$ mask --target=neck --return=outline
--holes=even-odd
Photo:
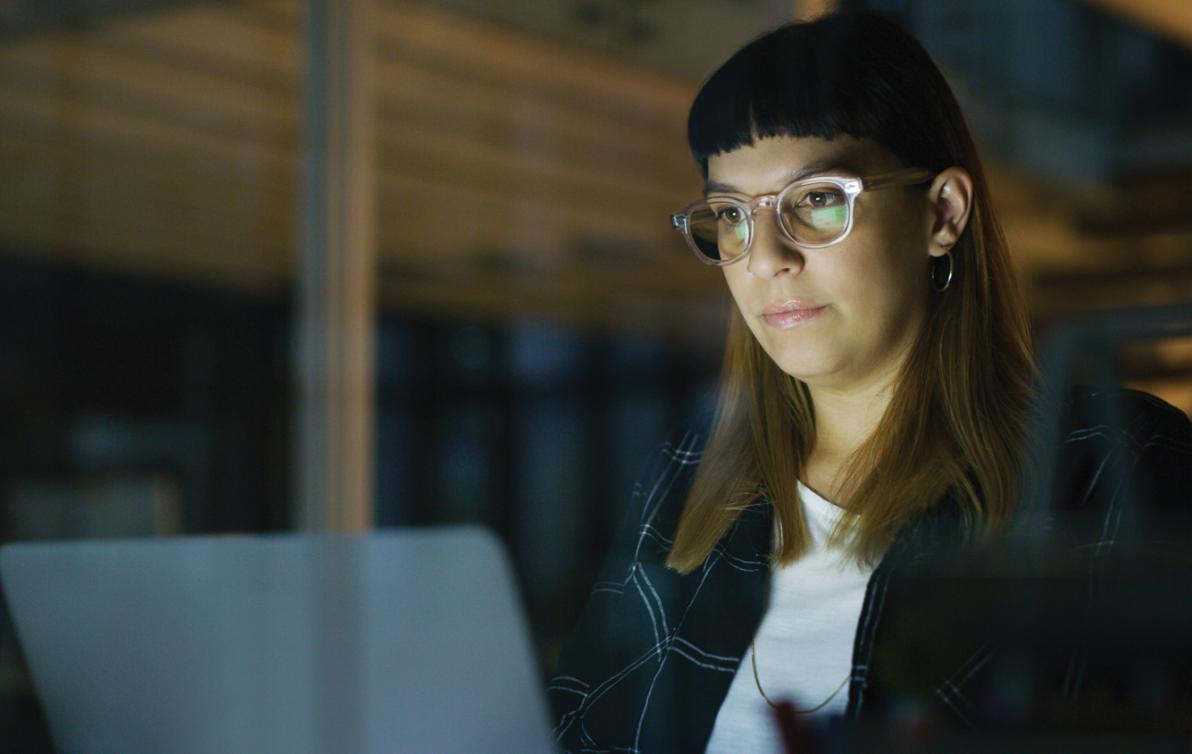
[[[832,390],[810,390],[815,412],[816,432],[815,453],[831,457],[847,457],[856,451],[872,434],[889,404],[891,386],[882,386],[862,392],[839,392]]]
[[[804,483],[837,504],[846,505],[848,490],[841,488],[845,481],[840,475],[852,457],[873,434],[881,420],[891,400],[897,374],[895,370],[861,386],[809,386],[815,414],[815,444],[806,462],[803,477]]]

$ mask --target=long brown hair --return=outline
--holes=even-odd
[[[944,292],[931,291],[925,321],[905,361],[886,410],[875,431],[850,458],[843,475],[850,515],[843,516],[831,540],[864,562],[875,563],[905,523],[945,499],[952,499],[972,534],[982,539],[1002,528],[1012,516],[1019,494],[1035,371],[1025,308],[1002,231],[995,217],[982,167],[962,114],[944,78],[918,42],[892,22],[869,12],[835,14],[811,23],[786,25],[743,48],[706,81],[692,107],[687,128],[692,152],[706,177],[708,157],[773,135],[833,137],[842,134],[874,140],[909,165],[940,170],[957,164],[973,178],[973,206],[967,227],[952,250],[953,280]],[[805,552],[810,541],[796,486],[815,441],[814,407],[806,384],[782,372],[761,348],[734,307],[727,337],[718,409],[666,563],[684,574],[698,567],[748,506],[763,493],[772,505],[779,533],[771,560],[776,564],[792,563]]]

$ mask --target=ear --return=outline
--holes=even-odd
[[[928,253],[934,257],[942,256],[951,250],[965,229],[971,212],[973,184],[971,176],[962,168],[953,166],[944,170],[934,179],[928,194],[930,205],[929,217],[930,221]]]

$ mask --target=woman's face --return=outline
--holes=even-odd
[[[758,210],[751,248],[746,258],[722,269],[739,311],[763,349],[783,371],[808,383],[811,387],[847,391],[884,386],[895,376],[925,317],[929,288],[929,239],[933,218],[926,185],[862,192],[856,199],[853,227],[847,238],[827,248],[803,249],[794,246],[781,231],[772,208]],[[889,152],[872,142],[842,136],[834,139],[772,137],[708,159],[708,190],[753,196],[778,192],[797,175],[815,166],[814,174],[872,176],[904,167]]]

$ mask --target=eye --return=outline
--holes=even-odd
[[[744,220],[744,213],[741,208],[734,205],[727,205],[715,210],[717,219],[722,222],[734,225],[738,224]]]
[[[842,192],[834,188],[818,188],[807,191],[802,195],[797,203],[797,206],[817,209],[838,206],[844,203],[845,198]]]

